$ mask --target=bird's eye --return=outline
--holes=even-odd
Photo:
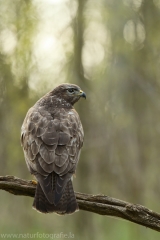
[[[73,93],[75,91],[72,89],[73,88],[69,89],[68,90],[69,93]]]

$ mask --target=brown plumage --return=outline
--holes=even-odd
[[[85,93],[76,85],[72,84],[61,84],[50,92],[37,101],[35,105],[31,108],[29,110],[24,120],[21,131],[21,141],[27,166],[31,174],[35,176],[38,182],[36,189],[35,198],[34,197],[33,208],[44,213],[55,212],[59,214],[69,214],[78,210],[78,207],[73,189],[71,178],[75,172],[83,143],[84,134],[82,125],[78,114],[72,106],[82,97],[86,97]]]

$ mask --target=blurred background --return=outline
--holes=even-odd
[[[0,175],[14,175],[21,178],[28,179],[33,179],[26,166],[20,142],[20,129],[27,110],[43,95],[61,83],[68,82],[77,84],[87,93],[87,101],[82,100],[75,106],[79,113],[85,132],[85,140],[74,183],[75,191],[94,194],[100,193],[131,202],[141,204],[155,211],[160,212],[160,86],[160,0],[30,0],[0,0]],[[15,196],[0,190],[0,208],[1,216],[0,233],[55,233],[74,234],[74,239],[82,239],[133,240],[138,239],[153,240],[159,240],[159,233],[141,226],[128,222],[83,211],[67,216],[60,217],[54,214],[43,215],[32,210],[33,198]],[[34,239],[41,239],[37,235]]]

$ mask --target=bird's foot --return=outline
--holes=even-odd
[[[37,185],[37,181],[35,180],[31,180],[32,184]]]

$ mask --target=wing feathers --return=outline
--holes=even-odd
[[[55,151],[48,151],[47,147],[43,144],[42,144],[40,148],[39,152],[41,156],[44,160],[45,162],[49,164],[54,162],[55,156]]]
[[[67,134],[63,132],[60,132],[59,134],[58,145],[67,145],[70,139],[70,136]]]
[[[43,170],[49,174],[50,173],[54,171],[55,165],[53,162],[49,164],[45,162],[43,158],[40,156],[37,158],[37,161]]]
[[[56,132],[46,132],[46,133],[42,135],[42,139],[45,144],[49,145],[53,145],[57,143],[58,142],[58,138],[59,134]]]
[[[47,212],[56,211],[60,214],[69,213],[73,212],[77,209],[77,205],[71,181],[70,182],[71,177],[75,171],[79,156],[79,152],[83,141],[83,130],[81,124],[77,121],[79,121],[78,115],[73,111],[69,114],[67,109],[57,109],[53,111],[53,115],[43,109],[42,110],[31,108],[28,113],[22,127],[22,134],[21,140],[23,147],[28,168],[36,177],[40,185],[37,190],[35,198],[39,198],[34,203],[34,207],[42,212]],[[45,200],[45,206],[43,204]]]
[[[34,140],[31,144],[31,150],[33,155],[37,155],[39,151],[39,149],[40,147],[37,145],[35,141]]]
[[[47,129],[38,127],[36,136],[39,137],[41,137],[43,134],[44,136],[44,134],[46,130]]]
[[[55,155],[55,163],[58,167],[62,167],[66,162],[68,159],[68,153],[66,149],[64,149],[63,153],[60,155]]]

